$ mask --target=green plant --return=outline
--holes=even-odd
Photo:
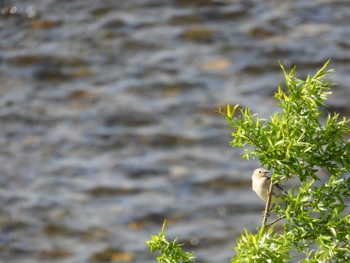
[[[339,114],[331,113],[324,119],[322,118],[323,110],[326,106],[325,101],[330,93],[331,80],[325,81],[325,76],[333,71],[327,69],[328,62],[314,75],[302,80],[295,77],[295,66],[288,74],[281,64],[285,79],[284,86],[280,85],[274,97],[279,101],[278,105],[281,110],[273,114],[269,120],[261,118],[256,114],[252,114],[249,108],[240,109],[240,117],[235,116],[239,105],[232,107],[228,105],[225,113],[220,110],[232,127],[232,137],[231,146],[243,149],[242,157],[246,159],[253,158],[258,158],[262,165],[273,170],[270,190],[274,183],[281,183],[296,177],[300,179],[300,185],[290,190],[288,194],[284,196],[284,207],[276,206],[274,211],[280,219],[284,218],[284,228],[282,232],[276,232],[273,228],[276,221],[268,224],[266,216],[263,220],[262,225],[255,234],[245,231],[237,241],[236,253],[231,262],[293,262],[297,258],[302,262],[350,262],[350,216],[346,211],[347,206],[344,201],[350,196],[350,178],[343,174],[350,170],[350,142],[344,138],[350,134],[350,129],[346,118],[340,118]],[[268,213],[270,209],[270,195],[264,212]],[[320,171],[328,174],[320,178]]]
[[[161,256],[157,257],[157,261],[160,263],[194,263],[194,258],[191,252],[184,252],[182,248],[183,244],[179,244],[176,239],[170,242],[166,239],[165,226],[165,220],[161,232],[157,235],[152,235],[152,240],[146,242],[150,249],[151,252],[158,251],[160,252]]]
[[[304,262],[350,262],[350,231],[349,214],[343,213],[346,208],[344,198],[350,196],[350,178],[342,177],[343,173],[349,171],[350,157],[350,144],[344,138],[350,131],[346,118],[339,120],[339,114],[328,114],[326,121],[322,123],[322,107],[326,106],[325,101],[330,91],[330,81],[324,81],[324,77],[333,70],[326,70],[327,63],[313,76],[308,76],[305,81],[295,77],[295,67],[288,74],[281,64],[285,77],[285,91],[279,86],[275,98],[279,100],[279,106],[282,111],[276,113],[268,120],[261,119],[258,115],[252,114],[249,108],[241,109],[242,116],[238,118],[234,117],[235,110],[238,106],[232,108],[228,106],[225,116],[233,128],[231,146],[243,148],[245,152],[243,158],[257,157],[263,165],[273,169],[272,182],[282,183],[283,178],[287,180],[297,176],[301,183],[296,195],[293,191],[285,197],[285,208],[276,211],[280,217],[285,217],[284,231],[280,233],[266,232],[266,220],[256,235],[247,232],[243,234],[236,247],[237,255],[233,258],[232,262],[281,262],[289,260],[297,253],[304,253]],[[318,173],[321,169],[327,171],[329,176],[324,184],[316,187],[315,182],[320,180]]]

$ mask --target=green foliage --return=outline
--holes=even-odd
[[[322,112],[319,106],[325,106],[324,101],[330,93],[330,81],[322,82],[324,76],[333,70],[325,70],[327,63],[315,75],[304,80],[297,79],[294,75],[295,68],[288,74],[281,64],[285,77],[286,93],[280,85],[275,96],[279,101],[279,106],[283,112],[277,112],[267,120],[260,118],[257,114],[252,114],[249,108],[241,109],[242,117],[238,118],[230,118],[231,114],[226,116],[233,129],[231,146],[244,148],[245,152],[244,158],[258,157],[262,164],[274,169],[275,176],[282,175],[289,177],[293,174],[298,174],[303,182],[309,176],[317,179],[315,166],[319,166],[333,172],[341,173],[338,168],[338,164],[349,170],[347,151],[349,151],[349,144],[343,141],[341,135],[349,130],[345,120],[338,122],[338,114],[328,115],[326,125],[320,125],[320,119]],[[332,155],[325,156],[330,151]],[[248,144],[254,148],[246,147]]]
[[[170,243],[166,238],[165,230],[165,221],[161,231],[158,235],[152,235],[152,240],[148,241],[147,242],[151,252],[160,251],[161,256],[157,257],[157,261],[160,263],[194,263],[194,258],[191,252],[184,252],[182,249],[182,244],[179,244],[176,239]]]
[[[250,108],[241,108],[237,105],[233,107],[228,105],[225,113],[220,110],[232,127],[232,137],[231,146],[243,149],[242,157],[246,159],[258,158],[263,166],[273,170],[272,183],[282,183],[286,180],[298,178],[301,184],[290,190],[288,194],[284,196],[284,205],[274,207],[274,211],[280,219],[284,218],[283,231],[274,231],[273,227],[275,222],[268,224],[264,220],[262,227],[257,229],[256,233],[251,233],[246,230],[237,241],[236,254],[232,259],[231,263],[252,262],[293,262],[297,259],[306,263],[350,262],[350,217],[346,203],[350,196],[350,177],[346,175],[350,168],[350,142],[344,138],[350,135],[350,129],[346,118],[340,118],[338,114],[334,113],[323,119],[323,110],[327,107],[325,102],[330,92],[331,82],[324,77],[333,70],[327,70],[328,62],[314,75],[302,80],[295,77],[295,67],[288,74],[281,64],[285,79],[284,85],[279,85],[275,97],[279,102],[280,111],[276,112],[267,120],[251,112]],[[172,243],[166,242],[163,225],[162,232],[157,236],[152,236],[152,241],[147,241],[152,251],[158,250],[163,255],[158,258],[158,262],[192,262],[192,254],[183,252],[176,240]],[[320,172],[325,173],[321,181]],[[241,115],[236,117],[239,110]]]
[[[288,253],[289,247],[287,243],[277,234],[273,232],[271,227],[267,232],[261,231],[258,234],[254,235],[246,230],[245,231],[238,240],[236,249],[237,255],[230,261],[233,263],[237,262],[238,263],[244,262],[255,263],[268,262],[281,263],[286,262],[285,260],[289,258]]]
[[[350,196],[350,179],[343,176],[344,172],[349,172],[350,156],[350,143],[343,138],[350,133],[348,122],[345,118],[339,120],[339,114],[328,114],[326,121],[322,123],[322,109],[326,106],[325,101],[330,93],[330,81],[324,81],[324,77],[333,70],[325,70],[329,61],[314,75],[308,76],[305,81],[295,77],[295,67],[288,74],[281,64],[285,79],[285,91],[280,84],[274,97],[279,100],[280,112],[276,112],[269,120],[262,119],[248,108],[240,109],[241,117],[235,117],[235,110],[238,106],[227,108],[227,114],[223,113],[233,129],[231,145],[244,149],[243,159],[258,158],[262,164],[273,170],[272,181],[282,183],[283,179],[290,179],[297,176],[300,180],[301,184],[297,191],[292,190],[285,198],[285,205],[283,209],[276,209],[278,216],[285,217],[284,231],[280,233],[265,232],[264,225],[256,235],[246,232],[239,240],[236,249],[237,253],[231,262],[290,262],[296,254],[304,258],[302,262],[350,262],[350,228],[349,215],[343,212],[347,207],[344,199]],[[320,170],[326,171],[329,176],[324,184],[316,184],[320,179],[318,174]]]

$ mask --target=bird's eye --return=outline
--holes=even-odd
[[[261,173],[261,171],[258,172]]]

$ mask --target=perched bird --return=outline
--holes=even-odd
[[[262,168],[259,168],[254,170],[252,177],[252,187],[253,191],[255,191],[259,197],[263,199],[265,202],[267,201],[268,193],[270,185],[270,178],[266,174],[270,172]],[[276,184],[275,183],[272,190],[272,194],[271,203],[273,204],[280,203],[282,200],[281,196],[283,195],[285,191],[280,185]]]

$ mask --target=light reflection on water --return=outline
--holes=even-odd
[[[349,29],[347,25],[349,6],[346,1],[314,3],[299,1],[290,3],[251,1],[196,1],[104,1],[37,1],[29,3],[6,3],[1,8],[0,95],[0,135],[1,187],[0,246],[1,258],[7,262],[78,262],[97,261],[107,257],[127,262],[154,262],[144,242],[159,231],[164,219],[168,220],[167,235],[185,241],[189,250],[194,250],[199,262],[229,262],[235,237],[245,227],[251,229],[260,224],[263,203],[250,191],[250,173],[259,164],[255,161],[240,161],[240,151],[229,148],[230,130],[224,119],[214,111],[228,103],[246,105],[263,115],[271,114],[276,108],[276,100],[270,99],[282,77],[277,60],[288,66],[296,64],[301,75],[314,72],[327,58],[332,58],[332,66],[338,71],[333,75],[336,85],[329,104],[336,110],[348,115]]]

